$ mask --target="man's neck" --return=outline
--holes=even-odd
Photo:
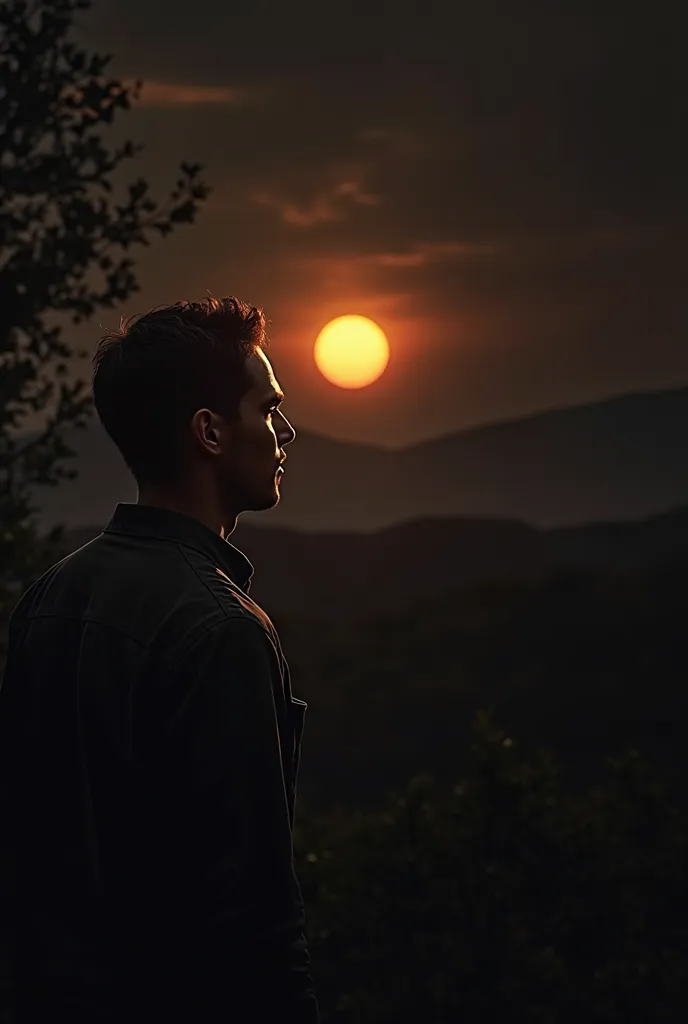
[[[139,489],[137,503],[166,509],[177,512],[199,521],[216,533],[223,539],[227,539],[234,531],[237,525],[237,519],[223,514],[213,501],[203,500],[199,493],[190,488],[183,491],[157,486],[148,486]]]

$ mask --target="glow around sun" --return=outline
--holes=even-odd
[[[314,357],[318,369],[328,380],[339,387],[352,389],[365,387],[379,378],[386,368],[389,358],[389,347],[385,334],[374,321],[360,315],[344,315],[330,321],[320,332],[315,342]]]

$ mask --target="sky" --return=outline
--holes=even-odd
[[[92,343],[100,324],[179,298],[234,294],[264,308],[270,322],[270,357],[287,396],[284,409],[296,425],[333,437],[397,446],[475,425],[633,390],[651,390],[688,383],[686,248],[688,237],[688,80],[678,3],[625,4],[594,0],[483,0],[476,2],[299,3],[214,0],[100,0],[78,18],[80,37],[96,50],[113,54],[112,73],[145,81],[137,109],[122,116],[112,135],[146,143],[145,153],[127,168],[130,178],[142,173],[164,195],[181,160],[203,163],[212,192],[195,224],[153,245],[140,260],[141,291],[118,310],[100,312],[80,335]],[[319,374],[313,360],[314,338],[329,319],[347,312],[373,317],[385,331],[392,349],[388,369],[375,384],[359,390],[338,389]]]

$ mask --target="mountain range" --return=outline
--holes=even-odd
[[[427,519],[401,524],[373,534],[349,533],[309,533],[279,528],[265,530],[242,523],[230,538],[250,559],[255,569],[250,593],[272,616],[299,620],[352,622],[401,609],[476,582],[494,579],[538,581],[558,571],[586,569],[635,570],[673,561],[688,550],[688,509],[681,509],[636,522],[604,523],[544,530],[518,521],[463,519]],[[66,536],[66,550],[74,550],[100,532],[100,526],[70,530]]]
[[[688,387],[625,395],[585,405],[550,411],[463,431],[396,450],[336,440],[301,429],[289,449],[280,505],[268,513],[243,514],[241,524],[306,531],[372,532],[417,519],[457,517],[515,519],[543,529],[595,521],[635,520],[688,504]],[[35,492],[45,528],[61,521],[71,528],[106,522],[117,501],[136,501],[136,486],[117,451],[95,417],[84,431],[76,431],[67,438],[76,451],[77,479]]]

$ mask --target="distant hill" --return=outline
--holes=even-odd
[[[311,534],[283,529],[259,529],[242,523],[231,539],[246,554],[256,567],[251,593],[273,616],[303,619],[349,621],[408,606],[465,585],[491,578],[537,580],[562,567],[631,569],[644,568],[688,552],[688,508],[639,521],[542,530],[514,520],[426,519],[399,525],[374,534],[336,533]],[[66,545],[70,551],[91,539],[101,528],[92,527],[69,531]]]
[[[398,450],[331,440],[301,429],[289,452],[282,502],[272,512],[242,517],[242,522],[273,528],[285,527],[314,532],[325,531],[367,532],[426,517],[512,518],[545,528],[603,520],[633,520],[688,503],[688,388],[643,394],[627,395],[588,405],[562,409],[461,432]],[[95,419],[86,431],[75,435],[79,479],[39,493],[45,527],[61,521],[72,527],[107,521],[115,502],[136,500],[136,487],[116,450]]]
[[[419,771],[430,771],[450,782],[458,781],[470,738],[470,725],[477,710],[489,710],[522,752],[544,747],[555,750],[567,790],[598,782],[605,757],[618,755],[633,744],[661,770],[676,771],[672,786],[675,798],[686,806],[687,747],[680,727],[688,713],[688,646],[685,642],[685,591],[688,560],[678,558],[671,566],[623,571],[579,569],[543,581],[471,585],[372,621],[313,629],[313,624],[281,624],[280,635],[291,670],[295,694],[309,703],[299,786],[301,798],[327,809],[340,800],[354,807],[376,803],[385,791],[405,785]],[[648,816],[649,842],[660,825]]]

